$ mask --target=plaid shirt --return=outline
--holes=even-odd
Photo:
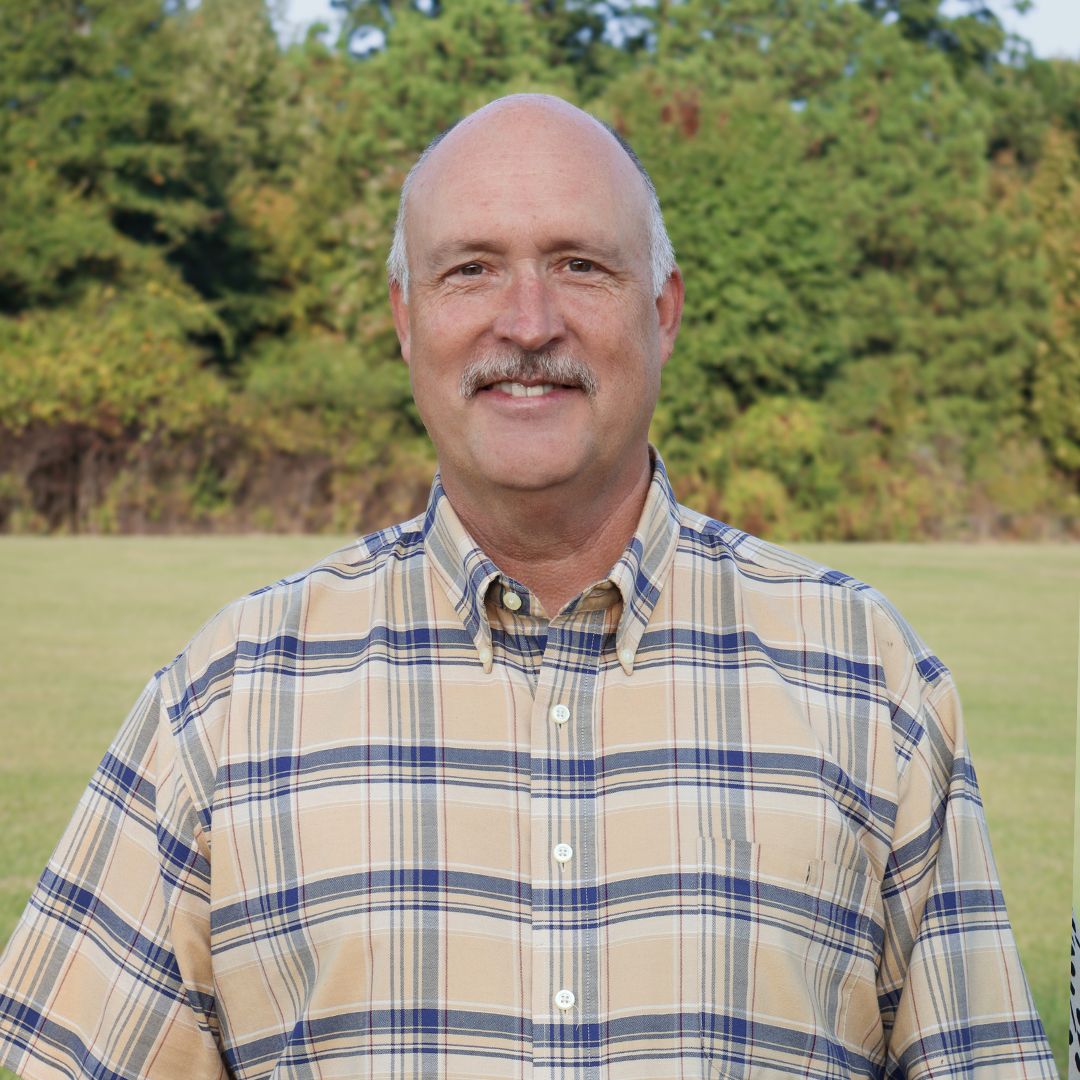
[[[0,964],[0,1059],[27,1077],[404,1077],[660,1080],[664,1078],[1049,1077],[1056,1075],[1007,922],[951,677],[880,595],[863,585],[677,505],[658,460],[638,531],[611,573],[548,621],[527,588],[503,575],[464,532],[437,480],[424,516],[364,539],[311,569],[227,607],[149,684],[96,773]]]

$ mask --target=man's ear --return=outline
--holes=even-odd
[[[403,359],[408,366],[410,360],[410,335],[408,303],[404,297],[400,283],[392,280],[389,285],[389,296],[393,319]]]
[[[661,363],[665,364],[672,354],[680,326],[685,293],[684,283],[679,268],[675,267],[656,300],[656,305],[658,314]]]

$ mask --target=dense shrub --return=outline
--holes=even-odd
[[[685,500],[752,530],[796,539],[1067,535],[1080,529],[1080,122],[1080,63],[1036,61],[985,12],[951,19],[929,3],[780,0],[693,0],[636,7],[450,0],[435,5],[351,3],[338,48],[310,39],[282,49],[262,0],[205,0],[192,10],[174,0],[0,0],[0,527],[10,530],[365,529],[408,514],[424,500],[433,464],[389,320],[383,267],[402,177],[431,135],[490,98],[526,88],[561,93],[606,119],[630,138],[655,177],[689,291],[683,337],[667,371],[653,430]]]

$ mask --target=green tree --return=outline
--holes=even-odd
[[[181,240],[203,211],[187,177],[188,161],[181,120],[173,104],[169,85],[176,55],[173,29],[154,0],[136,0],[126,5],[58,0],[30,5],[4,0],[0,4],[0,137],[0,225],[5,241],[0,247],[0,310],[15,312],[36,304],[70,302],[92,283],[169,275],[161,252]]]
[[[1041,250],[1046,261],[1053,290],[1050,327],[1038,347],[1029,388],[1031,412],[1035,429],[1045,444],[1052,461],[1076,482],[1080,482],[1080,154],[1075,137],[1069,132],[1051,128],[1045,148],[1027,192],[1041,227]]]
[[[551,90],[591,109],[629,137],[655,176],[689,290],[681,343],[667,371],[654,429],[683,492],[711,512],[776,535],[878,537],[1068,528],[1077,504],[1075,205],[1078,64],[1037,62],[984,11],[948,16],[934,0],[690,0],[619,6],[552,0],[445,0],[441,3],[348,2],[343,42],[329,48],[313,36],[282,51],[261,0],[205,0],[194,8],[152,0],[51,0],[35,6],[0,0],[0,496],[0,517],[28,526],[137,527],[140,522],[360,527],[413,510],[433,465],[386,308],[384,264],[404,174],[431,136],[492,97],[520,90]],[[56,479],[59,460],[67,461],[77,499],[38,498]],[[349,51],[356,29],[378,28],[378,48]],[[98,446],[90,479],[70,445]]]

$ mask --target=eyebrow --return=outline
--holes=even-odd
[[[506,250],[505,244],[489,239],[477,238],[473,239],[450,239],[437,244],[430,252],[427,260],[430,265],[437,266],[468,255],[483,254],[502,255]],[[583,256],[592,256],[605,262],[618,263],[624,260],[618,248],[598,239],[561,237],[545,245],[545,253],[564,251],[580,252]]]
[[[445,262],[467,255],[479,253],[501,254],[504,250],[503,246],[491,240],[479,239],[455,239],[444,241],[437,245],[429,252],[428,261],[434,265],[440,265]]]

